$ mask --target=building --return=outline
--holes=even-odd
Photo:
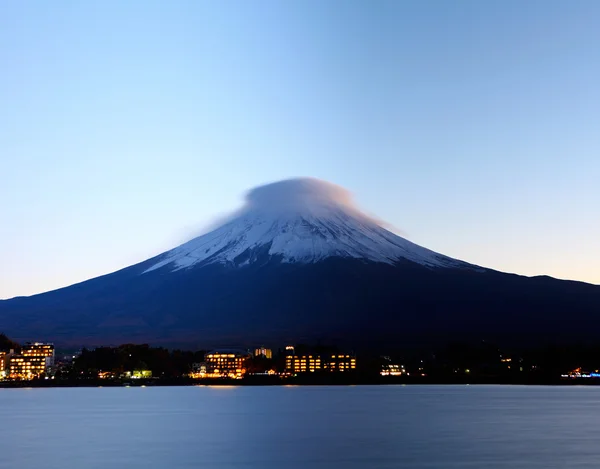
[[[203,378],[207,377],[208,370],[207,363],[205,362],[200,362],[198,363],[193,363],[192,365],[192,369],[188,376],[192,378]]]
[[[9,353],[4,351],[0,351],[0,380],[5,379],[7,375],[8,361]]]
[[[152,372],[151,370],[139,369],[135,369],[137,370],[130,371],[126,371],[120,374],[121,379],[122,378],[129,379],[147,379],[152,378]]]
[[[383,362],[381,366],[380,375],[383,376],[397,376],[408,375],[404,365],[395,364],[391,361],[390,357],[385,356],[381,358],[383,358]]]
[[[331,372],[340,371],[355,371],[356,367],[356,358],[353,356],[345,354],[333,354],[327,357],[324,362],[324,369]]]
[[[330,372],[335,372],[356,371],[356,359],[353,355],[343,354],[332,354],[315,354],[287,355],[285,368],[286,372],[295,374],[317,372],[325,371]]]
[[[402,365],[388,363],[383,365],[382,366],[380,373],[381,376],[399,376],[408,375],[408,374],[404,366]]]
[[[242,378],[247,371],[247,361],[251,358],[251,354],[242,351],[232,350],[216,350],[205,354],[206,370],[206,377],[219,377]]]
[[[51,344],[35,343],[28,343],[22,347],[21,354],[10,356],[8,362],[8,374],[11,379],[29,380],[38,377],[47,372],[54,364],[54,346]]]
[[[285,368],[286,372],[295,374],[302,373],[307,373],[321,371],[323,370],[321,358],[319,355],[288,355],[286,358],[286,364]]]
[[[47,368],[46,363],[46,358],[42,357],[30,356],[26,357],[20,354],[11,356],[9,360],[9,377],[12,379],[29,380],[40,376],[45,373]]]
[[[255,349],[254,354],[255,357],[260,357],[268,359],[272,359],[272,350],[264,347],[260,347],[260,348]]]
[[[53,344],[40,343],[36,342],[34,343],[26,343],[22,348],[21,354],[25,357],[41,357],[48,358],[48,366],[54,366],[55,356],[55,350]]]
[[[393,364],[383,364],[380,372],[381,376],[397,376],[408,375],[403,365]]]

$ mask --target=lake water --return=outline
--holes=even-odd
[[[600,468],[600,387],[438,386],[357,386],[353,387],[193,387],[0,389],[0,468],[103,468],[192,468],[237,469],[304,468]]]

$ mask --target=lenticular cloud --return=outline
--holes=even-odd
[[[356,210],[351,193],[341,186],[322,180],[314,178],[295,178],[272,183],[257,187],[249,191],[246,196],[246,204],[244,208],[249,210],[257,209],[266,211],[284,209],[302,209],[314,205],[338,206],[350,210]]]

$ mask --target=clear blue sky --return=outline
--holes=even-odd
[[[592,1],[312,1],[52,1],[6,1],[0,8],[0,298],[45,291],[113,271],[174,247],[211,220],[237,206],[244,191],[259,184],[293,176],[315,176],[353,190],[361,207],[398,227],[412,241],[448,255],[497,269],[529,275],[544,274],[600,284],[600,2]]]

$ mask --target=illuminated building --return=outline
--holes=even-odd
[[[0,351],[0,380],[4,379],[6,376],[6,371],[8,359],[8,353],[6,352]]]
[[[54,347],[52,344],[34,343],[28,343],[21,349],[21,354],[10,356],[8,367],[9,369],[8,374],[11,379],[29,380],[38,377],[47,372],[50,367],[54,365]]]
[[[36,343],[28,343],[23,346],[21,353],[24,357],[41,357],[48,358],[48,366],[53,366],[54,364],[55,352],[53,344],[49,344],[34,342]]]
[[[268,359],[272,359],[272,350],[264,347],[260,347],[260,348],[255,349],[254,354],[255,357],[262,357]]]
[[[324,369],[332,372],[339,371],[354,371],[356,368],[356,358],[350,355],[337,354],[333,354],[328,357],[324,364]]]
[[[127,371],[123,373],[121,373],[121,377],[123,378],[140,379],[147,379],[152,377],[152,371],[150,370],[137,369],[132,371]]]
[[[303,355],[299,356],[295,355],[288,355],[286,358],[286,371],[297,374],[298,373],[314,372],[323,370],[322,365],[321,357],[316,355]]]
[[[216,350],[205,354],[206,370],[206,377],[219,377],[242,378],[247,370],[247,362],[251,355],[245,352],[232,350]]]
[[[9,378],[14,379],[28,380],[41,376],[46,370],[46,357],[26,357],[22,355],[14,355],[10,357],[9,364]]]
[[[286,356],[286,364],[285,368],[287,372],[295,374],[317,372],[324,371],[335,372],[356,371],[356,357],[345,354],[306,354],[304,355],[290,355]]]
[[[381,366],[380,376],[394,376],[409,375],[405,369],[404,365],[394,364],[389,356],[383,356],[382,358],[384,362]],[[422,368],[419,369],[422,371]]]
[[[188,375],[189,377],[194,378],[203,378],[207,377],[208,369],[206,362],[201,362],[199,363],[193,363],[192,366],[192,370]]]
[[[381,373],[380,371],[381,376],[395,376],[408,375],[403,365],[391,364],[385,364],[382,366]]]

